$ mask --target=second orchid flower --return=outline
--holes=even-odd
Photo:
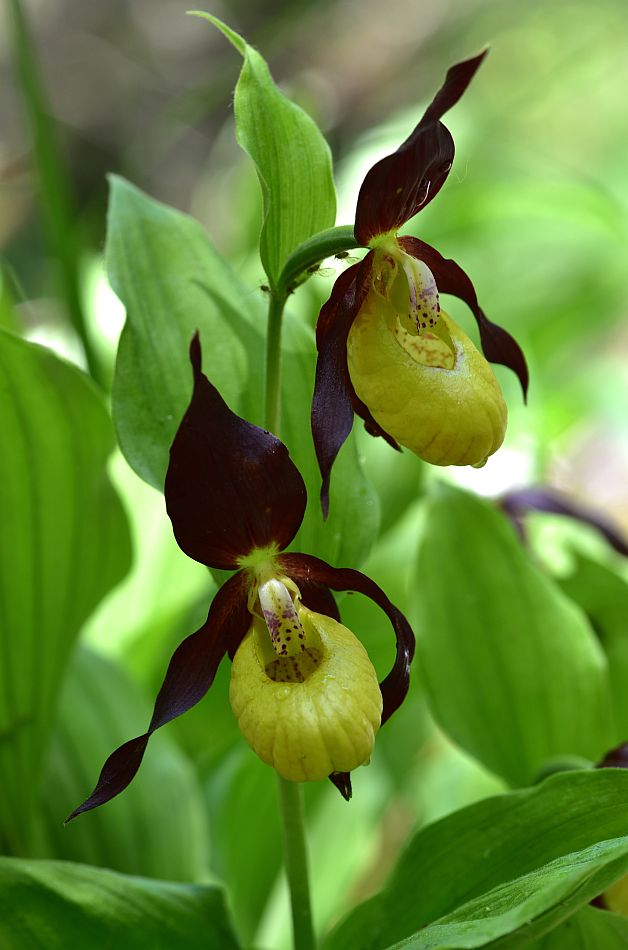
[[[450,131],[439,120],[461,97],[483,59],[485,53],[451,67],[442,86],[412,133],[397,150],[374,165],[364,178],[358,198],[355,226],[355,242],[370,249],[365,258],[340,276],[317,322],[318,361],[312,411],[312,431],[323,481],[321,499],[325,516],[329,505],[329,482],[333,462],[352,427],[354,413],[362,418],[369,433],[383,437],[395,448],[404,445],[429,462],[440,465],[481,465],[502,444],[506,424],[506,405],[488,360],[506,365],[518,375],[525,396],[529,379],[525,359],[517,343],[504,329],[489,321],[480,307],[470,278],[454,261],[442,257],[436,249],[414,237],[398,237],[397,230],[433,199],[446,180],[453,163],[454,145]],[[478,323],[484,357],[453,319],[441,310],[439,292],[457,296],[469,305]]]

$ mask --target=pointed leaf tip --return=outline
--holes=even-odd
[[[307,500],[305,485],[284,444],[272,434],[244,420],[231,411],[216,389],[202,372],[202,349],[197,333],[190,344],[190,357],[194,374],[194,387],[191,401],[173,441],[165,486],[166,505],[178,544],[189,556],[211,567],[232,569],[238,566],[239,558],[258,548],[276,547],[282,549],[289,544],[301,524]]]

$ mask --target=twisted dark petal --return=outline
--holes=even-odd
[[[596,764],[596,768],[628,768],[628,742],[624,742],[608,752],[599,763]]]
[[[365,405],[358,397],[352,385],[347,366],[347,339],[352,324],[369,290],[373,253],[371,252],[361,262],[350,267],[336,280],[330,297],[320,312],[317,324],[317,343],[318,353],[311,419],[313,439],[322,480],[321,503],[324,519],[329,513],[329,486],[332,466],[353,425],[354,412],[362,418],[370,434],[383,436],[394,448],[399,448],[395,441],[376,422]]]
[[[590,526],[597,530],[618,553],[628,557],[628,541],[612,523],[603,515],[555,490],[543,485],[508,492],[499,499],[500,508],[510,517],[521,532],[521,516],[530,510],[552,513],[572,518]]]
[[[410,664],[414,654],[415,640],[411,627],[402,613],[392,604],[378,585],[367,576],[354,569],[337,569],[317,557],[298,553],[281,554],[278,560],[284,570],[298,584],[303,581],[315,581],[337,591],[350,590],[359,592],[370,598],[386,613],[394,629],[396,640],[396,656],[392,669],[380,684],[383,700],[382,725],[404,701],[409,686]]]
[[[483,352],[488,360],[509,367],[517,376],[526,400],[529,379],[528,370],[524,354],[516,341],[506,330],[489,320],[479,305],[474,287],[469,277],[455,261],[445,258],[435,249],[428,244],[414,237],[401,237],[398,242],[408,253],[421,260],[428,266],[434,275],[439,292],[453,295],[464,301],[472,311],[478,324]]]
[[[350,801],[352,797],[352,790],[351,777],[349,772],[335,772],[330,774],[329,779],[335,786],[346,801]]]
[[[447,179],[454,157],[454,143],[450,132],[439,120],[460,99],[486,54],[485,51],[477,56],[452,66],[448,71],[443,85],[411,134],[394,153],[377,162],[368,172],[361,187],[357,203],[355,233],[357,241],[366,247],[374,236],[396,230],[432,200]]]
[[[170,462],[165,483],[166,504],[178,545],[189,556],[211,567],[231,569],[238,565],[238,558],[258,547],[265,547],[275,542],[280,549],[289,544],[301,524],[307,500],[304,482],[282,442],[270,433],[240,418],[229,409],[217,390],[201,372],[201,347],[198,332],[189,347],[195,383],[192,398],[170,449]]]
[[[163,684],[156,700],[152,718],[146,733],[128,741],[111,754],[104,765],[95,788],[91,795],[69,815],[67,821],[112,799],[127,787],[139,769],[149,738],[156,730],[188,710],[202,699],[212,683],[219,665],[227,650],[234,652],[247,630],[251,619],[247,607],[247,577],[241,571],[226,582],[216,595],[211,605],[207,620],[201,628],[183,641],[172,656]]]

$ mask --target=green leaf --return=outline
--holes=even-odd
[[[215,587],[206,568],[186,556],[177,546],[166,511],[163,496],[137,477],[120,454],[115,453],[110,468],[110,474],[128,515],[135,554],[133,566],[126,578],[92,615],[82,631],[82,640],[94,646],[98,652],[117,659],[122,658],[125,666],[142,685],[152,690],[161,686],[166,656],[191,630],[188,625],[196,619],[190,616],[192,605],[199,604],[199,626],[204,622],[209,604],[215,592]]]
[[[413,600],[420,663],[435,718],[456,742],[514,785],[528,784],[548,760],[569,755],[596,760],[610,747],[611,735],[607,661],[582,611],[562,593],[556,584],[531,563],[508,521],[489,504],[460,490],[442,486],[428,504],[424,532],[420,545]]]
[[[168,449],[191,396],[192,378],[188,353],[191,338],[197,329],[202,333],[204,370],[232,409],[255,423],[259,409],[259,398],[263,385],[263,333],[256,325],[262,317],[261,302],[244,287],[215,251],[202,227],[195,220],[151,199],[122,179],[112,176],[105,263],[111,285],[126,308],[127,320],[120,340],[112,398],[114,419],[121,448],[131,467],[150,484],[161,491],[168,462]]]
[[[381,509],[381,531],[382,535],[394,527],[409,509],[424,494],[424,485],[425,463],[410,451],[394,452],[383,439],[372,437],[363,429],[357,433],[359,451],[364,454],[364,465],[365,473],[377,492]],[[416,546],[415,542],[412,553]]]
[[[239,931],[248,941],[252,940],[282,864],[282,857],[279,845],[281,838],[277,778],[275,772],[264,763],[242,742],[208,778],[208,811],[210,816],[212,844],[212,868],[227,887]]]
[[[591,907],[583,907],[574,915],[535,943],[527,945],[530,950],[569,950],[573,948],[579,950],[624,950],[628,945],[628,919],[613,913]]]
[[[78,262],[79,243],[70,193],[69,177],[58,144],[55,125],[47,98],[46,87],[40,76],[36,55],[22,0],[10,0],[12,35],[12,47],[33,138],[33,157],[38,179],[40,208],[49,249],[55,260],[59,289],[64,299],[71,322],[83,346],[88,366],[93,377],[101,383],[104,379],[104,371],[89,335],[82,303]]]
[[[84,647],[76,651],[61,694],[58,720],[52,740],[44,785],[43,810],[48,848],[41,855],[105,866],[114,870],[169,880],[196,881],[206,876],[208,868],[208,826],[202,789],[192,766],[167,735],[154,736],[137,777],[127,790],[113,802],[64,827],[62,821],[74,807],[89,794],[108,755],[126,740],[144,731],[150,718],[151,704],[142,696],[118,666]]]
[[[0,838],[11,853],[20,853],[27,846],[29,816],[38,795],[44,752],[67,659],[79,629],[106,592],[123,577],[131,561],[127,522],[104,469],[114,443],[111,423],[99,394],[86,375],[45,349],[0,330],[0,442],[3,448],[0,506],[0,716]]]
[[[113,177],[107,246],[107,263],[111,284],[127,309],[127,321],[120,341],[113,395],[113,412],[122,452],[138,474],[155,487],[162,488],[171,443],[192,391],[188,349],[195,328],[201,331],[204,370],[232,409],[255,424],[263,425],[263,353],[265,342],[265,324],[260,299],[242,286],[226,263],[219,257],[198,222],[155,201],[122,180]],[[316,353],[312,329],[286,315],[282,356],[282,436],[305,480],[309,499],[305,521],[292,546],[326,558],[336,564],[355,564],[365,557],[378,528],[377,500],[358,463],[354,440],[350,438],[336,464],[332,489],[332,515],[325,525],[319,506],[320,477],[312,443],[309,419]]]
[[[605,565],[578,553],[575,560],[575,569],[570,576],[559,581],[561,587],[585,612],[592,622],[608,660],[610,679],[610,689],[614,715],[615,733],[611,745],[624,741],[628,736],[628,585],[625,580]]]
[[[410,843],[384,891],[356,909],[332,932],[325,945],[328,950],[375,950],[407,940],[402,946],[451,948],[484,946],[499,938],[499,947],[524,946],[527,940],[542,935],[602,891],[628,867],[628,845],[626,813],[628,802],[628,775],[623,769],[558,774],[535,788],[487,799],[457,812],[421,830]]]
[[[234,106],[238,142],[255,163],[264,199],[264,220],[260,240],[260,254],[262,263],[272,285],[277,286],[279,276],[291,252],[313,235],[335,225],[336,203],[330,150],[315,122],[299,107],[280,92],[273,80],[263,57],[240,36],[215,17],[207,13],[194,11],[195,15],[207,20],[217,27],[241,54],[244,61],[235,91]]]
[[[196,950],[200,946],[215,947],[221,950],[237,950],[238,945],[227,915],[222,891],[216,887],[157,882],[78,864],[53,861],[34,861],[0,858],[0,943],[5,950],[24,950],[28,947],[64,950],[72,946],[103,950],[114,947],[118,950]]]
[[[542,868],[505,885],[496,888],[465,905],[454,913],[427,927],[419,934],[395,944],[395,948],[411,950],[456,950],[460,948],[488,947],[515,948],[526,946],[534,935],[544,933],[557,923],[565,919],[573,909],[595,896],[606,882],[628,867],[628,836],[594,845],[582,851],[559,858]]]
[[[626,847],[628,839],[591,847],[583,852],[560,859],[538,872],[534,872],[508,885],[499,888],[466,905],[457,912],[425,928],[421,933],[393,945],[395,950],[466,950],[466,948],[489,947],[512,950],[530,945],[530,940],[539,934],[545,933],[568,916],[573,907],[581,905],[585,895],[590,895],[599,889],[600,882],[608,878],[609,870],[613,873],[627,864]]]

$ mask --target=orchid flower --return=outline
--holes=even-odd
[[[372,580],[355,569],[337,569],[312,555],[283,552],[293,539],[303,519],[307,500],[305,485],[284,444],[272,434],[234,415],[202,372],[201,345],[197,334],[189,347],[194,379],[193,396],[172,444],[165,486],[166,505],[178,544],[188,556],[211,568],[237,570],[216,593],[205,624],[181,643],[171,658],[147,732],[126,742],[108,757],[92,794],[69,818],[105,803],[124,790],[136,774],[150,737],[156,730],[194,706],[208,690],[226,653],[233,659],[230,700],[243,735],[255,752],[284,778],[295,781],[315,781],[329,776],[346,800],[351,797],[350,771],[369,761],[377,730],[403,702],[409,686],[409,668],[414,650],[414,636],[406,619]],[[394,666],[380,685],[362,643],[341,622],[331,590],[360,592],[373,600],[388,616],[397,639]]]
[[[368,433],[383,437],[394,448],[405,446],[432,464],[481,466],[500,445],[505,433],[507,412],[500,388],[487,360],[506,365],[517,374],[525,396],[529,379],[525,359],[517,343],[505,330],[488,320],[480,306],[471,280],[458,265],[418,238],[397,235],[398,230],[437,195],[447,178],[454,159],[454,140],[440,119],[462,96],[486,53],[450,67],[444,83],[412,133],[395,152],[376,163],[368,172],[359,191],[354,232],[357,244],[370,248],[367,256],[340,275],[319,315],[317,326],[318,361],[312,411],[312,431],[323,482],[321,494],[323,513],[328,514],[331,467],[353,424],[354,412],[363,419]],[[439,293],[449,293],[467,302],[478,323],[483,356],[453,319],[440,308]]]

